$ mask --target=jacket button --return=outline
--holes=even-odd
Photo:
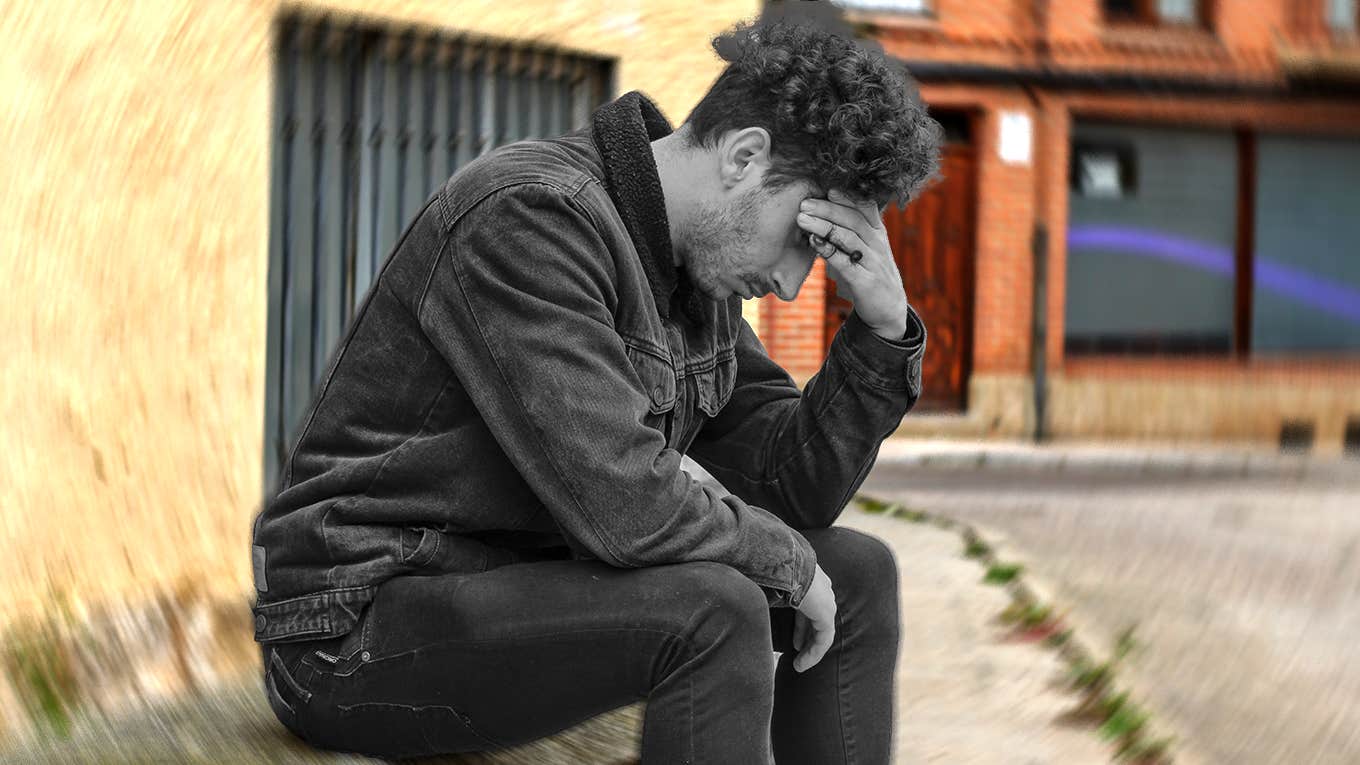
[[[263,631],[266,624],[266,617],[261,614],[257,614],[255,618],[255,628],[257,632]]]
[[[652,389],[652,397],[654,402],[659,404],[663,401],[664,393],[664,389],[659,383]]]

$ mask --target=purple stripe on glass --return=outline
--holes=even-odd
[[[1231,277],[1234,272],[1235,254],[1227,247],[1147,229],[1112,226],[1078,226],[1069,230],[1067,240],[1068,249],[1105,249],[1132,255],[1152,257]],[[1256,285],[1261,288],[1360,325],[1360,290],[1313,274],[1307,271],[1258,256],[1255,260],[1253,277]]]
[[[1315,275],[1306,271],[1263,258],[1257,257],[1254,270],[1254,278],[1257,284],[1263,284],[1273,292],[1290,297],[1309,306],[1345,319],[1353,323],[1360,324],[1360,290]]]
[[[1144,255],[1187,265],[1203,270],[1231,277],[1234,272],[1234,256],[1231,249],[1218,245],[1175,236],[1151,230],[1128,227],[1100,226],[1083,226],[1069,229],[1067,241],[1069,249],[1094,248],[1116,250],[1129,254]]]

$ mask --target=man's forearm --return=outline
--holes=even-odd
[[[912,309],[906,339],[894,342],[878,335],[853,313],[837,335],[824,365],[801,392],[754,340],[759,353],[744,349],[738,359],[749,368],[739,372],[738,388],[725,410],[702,430],[691,448],[692,457],[724,485],[754,504],[767,508],[798,529],[830,526],[868,473],[882,440],[897,428],[920,394],[921,362],[926,340],[925,329]]]

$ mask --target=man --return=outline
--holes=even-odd
[[[879,446],[918,397],[925,329],[907,302],[879,214],[889,199],[908,200],[934,173],[940,131],[883,56],[814,26],[781,23],[739,26],[714,42],[729,66],[678,130],[636,90],[598,109],[587,126],[559,138],[511,143],[467,165],[430,198],[391,252],[337,350],[282,475],[279,492],[255,521],[256,638],[262,645],[269,702],[283,724],[316,746],[386,757],[503,748],[550,735],[607,710],[647,699],[641,754],[653,763],[888,762],[891,744],[898,623],[895,561],[882,541],[832,524],[874,462]],[[819,373],[799,391],[741,318],[741,298],[771,292],[792,301],[818,255],[855,306]],[[719,491],[680,468],[685,452],[733,493]]]

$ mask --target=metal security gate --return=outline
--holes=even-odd
[[[272,148],[269,289],[265,431],[265,492],[274,492],[279,471],[337,343],[399,233],[437,188],[464,164],[498,146],[525,138],[557,136],[585,125],[592,111],[613,96],[613,61],[499,40],[298,17],[281,20],[277,28]]]

